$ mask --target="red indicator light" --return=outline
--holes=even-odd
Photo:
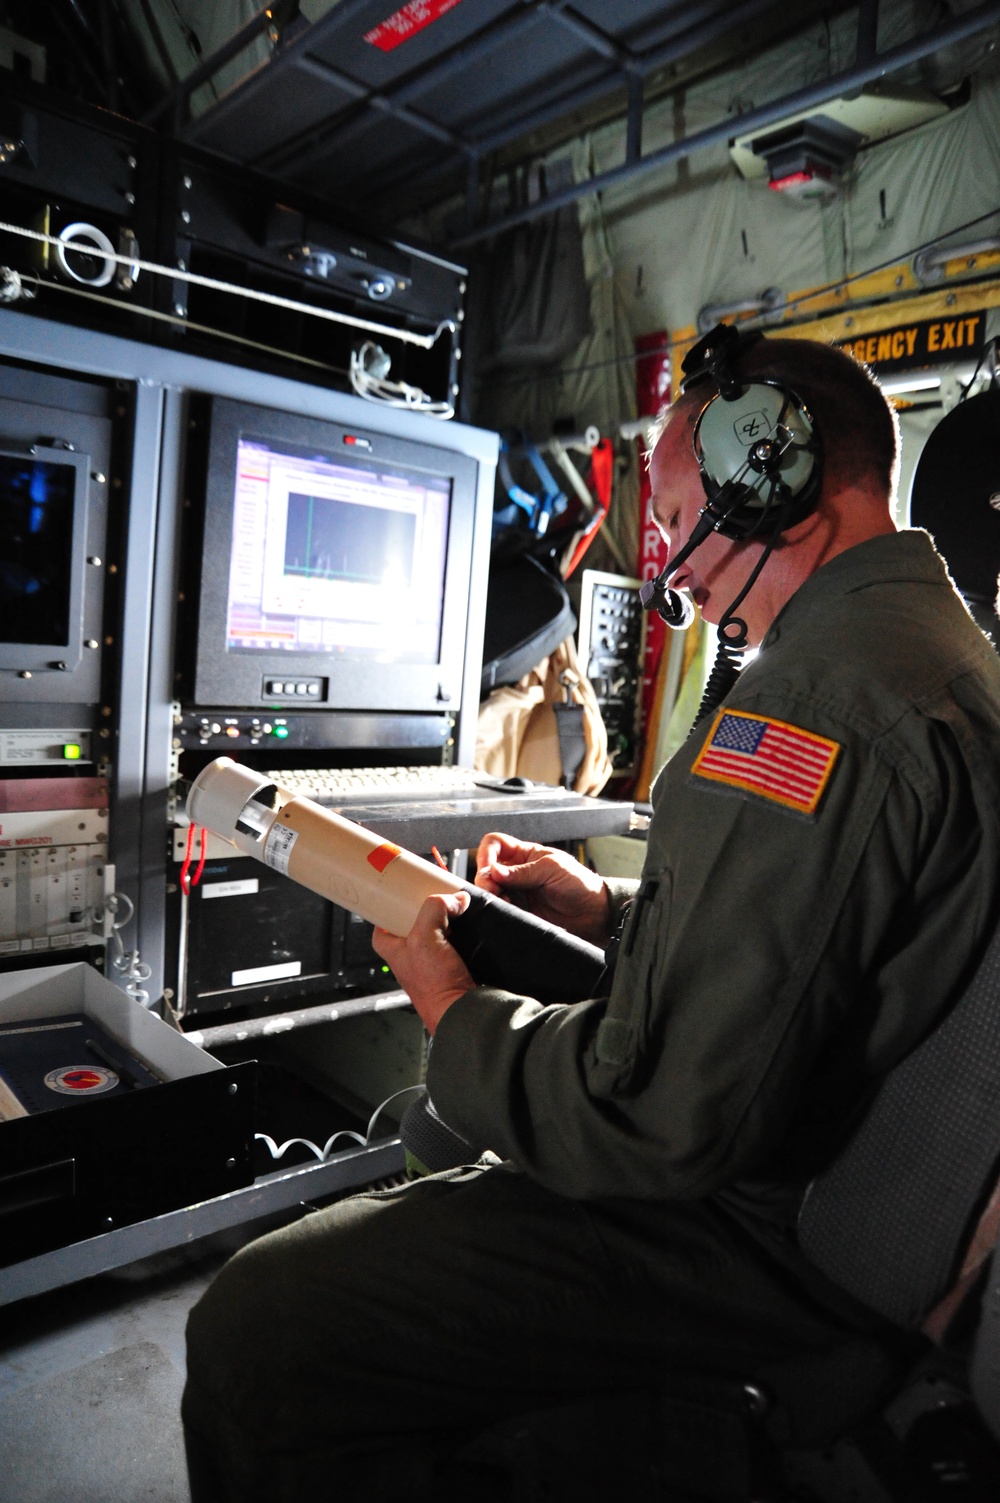
[[[770,181],[769,186],[772,190],[781,191],[791,187],[812,183],[815,179],[814,174],[803,171],[798,171]]]
[[[355,445],[358,441],[356,436],[347,433],[343,438],[343,442],[348,445]]]

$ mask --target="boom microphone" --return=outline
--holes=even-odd
[[[280,873],[396,935],[407,935],[426,896],[465,891],[471,900],[464,914],[448,920],[448,937],[478,984],[496,986],[546,1002],[575,1002],[594,995],[605,966],[602,950],[488,893],[304,797],[282,788],[266,776],[222,756],[207,765],[193,782],[186,804],[189,818]]]

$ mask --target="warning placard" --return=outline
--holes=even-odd
[[[461,0],[411,0],[366,34],[363,40],[385,52],[392,50],[454,8]]]
[[[983,350],[986,319],[985,311],[959,314],[952,318],[916,321],[878,332],[836,341],[837,346],[867,365],[876,367],[880,374],[917,367],[957,362],[978,356]]]

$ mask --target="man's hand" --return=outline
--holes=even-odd
[[[498,833],[490,833],[483,838],[478,848],[476,885],[598,946],[605,945],[610,935],[611,921],[610,898],[602,878],[565,853]]]
[[[441,1019],[448,1007],[475,984],[464,963],[447,939],[449,917],[461,914],[468,906],[470,899],[464,891],[452,894],[429,896],[422,905],[409,935],[402,938],[376,926],[372,941],[375,951],[390,967],[401,987],[408,995],[429,1033],[433,1036]]]

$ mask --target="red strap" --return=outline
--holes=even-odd
[[[576,569],[606,518],[610,507],[613,477],[614,449],[610,439],[602,438],[591,452],[591,477],[599,507],[578,540],[568,564],[563,572],[563,577],[568,579]]]
[[[191,886],[197,886],[201,879],[204,869],[206,857],[207,839],[207,830],[203,827],[199,827],[200,851],[200,857],[193,877],[191,880]]]
[[[603,437],[591,452],[592,479],[595,491],[602,508],[606,512],[610,505],[612,489],[614,453],[612,441]]]
[[[192,887],[197,886],[202,876],[206,859],[207,831],[202,827],[195,827],[192,823],[188,828],[185,856],[181,869],[179,880],[181,889],[185,896],[189,895]],[[196,829],[199,829],[200,839],[200,857],[192,879],[189,874],[193,855],[193,846]]]

